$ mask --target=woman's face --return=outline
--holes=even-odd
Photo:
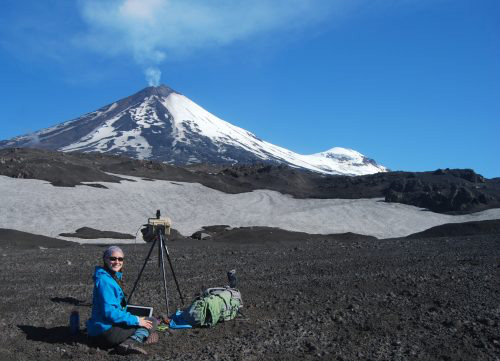
[[[115,272],[119,272],[122,269],[123,265],[123,261],[124,255],[122,252],[118,251],[114,251],[109,257],[104,260],[109,269],[110,269]]]

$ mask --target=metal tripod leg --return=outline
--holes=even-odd
[[[169,262],[170,268],[180,297],[182,305],[184,306],[184,299],[179,286],[174,270],[169,253],[166,245],[163,241],[162,243],[163,247],[164,247],[168,262]]]
[[[132,290],[129,295],[127,302],[128,303],[130,303],[132,296],[136,288],[139,281],[146,266],[151,254],[154,247],[157,241],[156,237],[146,257],[143,265],[137,278],[135,282]]]
[[[127,303],[131,301],[133,293],[134,293],[144,270],[153,250],[153,249],[158,241],[158,264],[162,271],[163,283],[164,288],[166,305],[167,309],[167,313],[170,314],[168,297],[168,293],[164,261],[164,251],[170,266],[175,283],[181,299],[182,305],[184,305],[184,299],[181,292],[173,267],[167,247],[165,242],[163,233],[159,230],[150,249],[139,274],[136,280],[132,290],[128,298]]]
[[[168,294],[166,279],[163,250],[164,248],[164,242],[162,233],[160,231],[159,236],[159,256],[160,260],[159,261],[159,265],[162,269],[163,283],[165,295],[166,304],[167,310],[167,314],[170,315],[169,307]]]

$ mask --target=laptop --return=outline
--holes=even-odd
[[[135,305],[127,305],[126,307],[126,311],[130,313],[139,317],[152,317],[153,315],[153,309],[154,308],[150,307]]]

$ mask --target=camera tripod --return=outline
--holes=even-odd
[[[181,301],[182,305],[184,305],[184,300],[176,277],[172,263],[167,246],[165,242],[165,235],[163,227],[157,227],[155,230],[155,235],[154,240],[141,269],[128,298],[127,303],[130,303],[133,294],[138,284],[144,270],[149,260],[153,250],[156,244],[158,245],[158,262],[161,269],[163,282],[165,300],[167,309],[167,314],[170,315],[166,277],[164,259],[164,254],[165,254],[169,264]],[[157,215],[159,219],[159,211]]]

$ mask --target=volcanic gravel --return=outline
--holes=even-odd
[[[40,248],[38,247],[47,248],[57,248],[70,247],[77,244],[77,243],[66,241],[59,239],[36,234],[9,229],[0,228],[0,247],[3,249],[8,248],[21,249]]]
[[[408,236],[406,238],[440,237],[449,236],[466,236],[486,234],[487,235],[500,235],[500,219],[493,219],[495,220],[475,221],[452,224],[450,223],[432,227],[422,232],[415,233]]]
[[[71,310],[78,310],[83,321],[90,315],[94,265],[99,265],[104,246],[84,245],[45,249],[42,242],[30,249],[0,243],[0,327],[0,360],[113,360],[136,359],[161,360],[257,360],[266,359],[289,360],[498,360],[500,356],[500,291],[499,287],[500,251],[500,235],[380,240],[352,235],[314,236],[261,228],[245,228],[216,235],[209,240],[180,240],[167,243],[184,298],[191,299],[203,287],[224,286],[226,270],[236,268],[244,303],[244,317],[208,328],[172,331],[160,334],[160,343],[146,347],[149,356],[117,356],[110,350],[102,350],[88,345],[84,335],[71,337],[67,326]],[[157,260],[153,258],[148,264],[132,302],[153,306],[157,314],[166,312]],[[130,290],[151,244],[124,245],[126,292]],[[179,298],[167,264],[168,287],[171,308],[181,307]]]

